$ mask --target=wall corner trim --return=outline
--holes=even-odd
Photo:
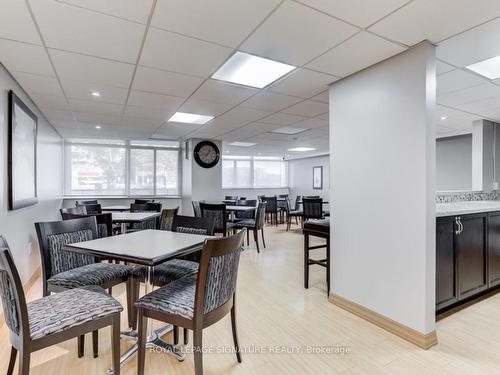
[[[330,293],[328,298],[331,303],[364,319],[387,331],[388,331],[414,344],[423,349],[427,350],[438,343],[436,331],[434,329],[431,333],[424,334],[384,316],[334,293]]]

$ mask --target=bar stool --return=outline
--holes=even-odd
[[[309,220],[305,222],[303,231],[304,235],[304,288],[308,289],[309,283],[309,265],[318,265],[326,268],[327,289],[327,293],[329,296],[330,288],[330,222],[327,218],[322,220]],[[312,250],[326,248],[326,258],[320,260],[310,259],[310,251]],[[320,245],[310,246],[310,236],[323,238],[326,240],[326,244]]]

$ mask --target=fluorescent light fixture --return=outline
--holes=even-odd
[[[96,125],[95,128],[97,129],[101,129],[101,126],[100,125]]]
[[[92,90],[91,95],[95,97],[100,97],[100,93],[97,91],[93,91]]]
[[[296,68],[296,67],[268,59],[237,51],[234,55],[229,58],[212,76],[213,79],[225,81],[242,85],[258,88],[263,88],[286,74]]]
[[[443,121],[447,119],[447,116],[442,116],[439,118]]]
[[[228,145],[242,147],[250,147],[256,145],[256,143],[244,142],[233,142]]]
[[[286,126],[288,127],[284,127],[272,130],[271,132],[274,133],[291,135],[300,133],[305,131],[309,129],[307,129],[298,127]]]
[[[198,124],[202,125],[205,124],[214,118],[214,116],[201,115],[197,114],[193,114],[180,112],[176,112],[168,121],[169,122],[176,122],[183,123]]]
[[[481,75],[490,79],[496,79],[500,78],[500,56],[498,56],[473,64],[466,66],[466,68]]]
[[[314,151],[315,149],[316,148],[302,147],[298,147],[296,148],[292,148],[287,150],[290,151],[295,151],[299,152]]]

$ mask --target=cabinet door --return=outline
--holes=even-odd
[[[488,235],[489,235],[488,243],[488,247],[489,274],[489,288],[500,284],[500,212],[489,213]]]
[[[455,251],[454,250],[454,239],[455,221],[453,217],[445,217],[436,219],[436,311],[457,301],[458,299],[456,284]]]
[[[462,232],[455,235],[455,247],[457,259],[458,271],[458,294],[459,299],[464,299],[486,288],[487,287],[486,266],[486,214],[461,216],[460,220],[463,226]]]

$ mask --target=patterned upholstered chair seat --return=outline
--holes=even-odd
[[[183,317],[188,319],[192,319],[194,314],[194,304],[197,276],[191,276],[176,280],[140,298],[135,304],[138,307],[143,307],[149,309]]]
[[[189,276],[195,275],[198,271],[199,263],[193,261],[180,259],[175,259],[165,262],[154,268],[154,273],[155,281],[154,279],[156,285],[163,285],[167,284],[184,277]],[[136,267],[133,272],[135,276],[143,277],[146,275],[147,267]]]
[[[108,316],[114,313],[121,312],[123,308],[120,303],[108,294],[101,288],[97,286],[87,286],[89,287],[77,288],[48,296],[31,302],[27,304],[31,339],[35,339],[59,332],[67,330],[73,327],[89,321]]]
[[[66,288],[76,288],[88,285],[101,285],[109,281],[128,276],[132,272],[133,267],[127,265],[104,263],[94,263],[82,266],[58,273],[47,280],[47,283],[51,285]]]
[[[241,220],[236,223],[236,224],[238,228],[243,227],[254,227],[255,225],[255,220],[253,219],[244,219],[246,220]]]

